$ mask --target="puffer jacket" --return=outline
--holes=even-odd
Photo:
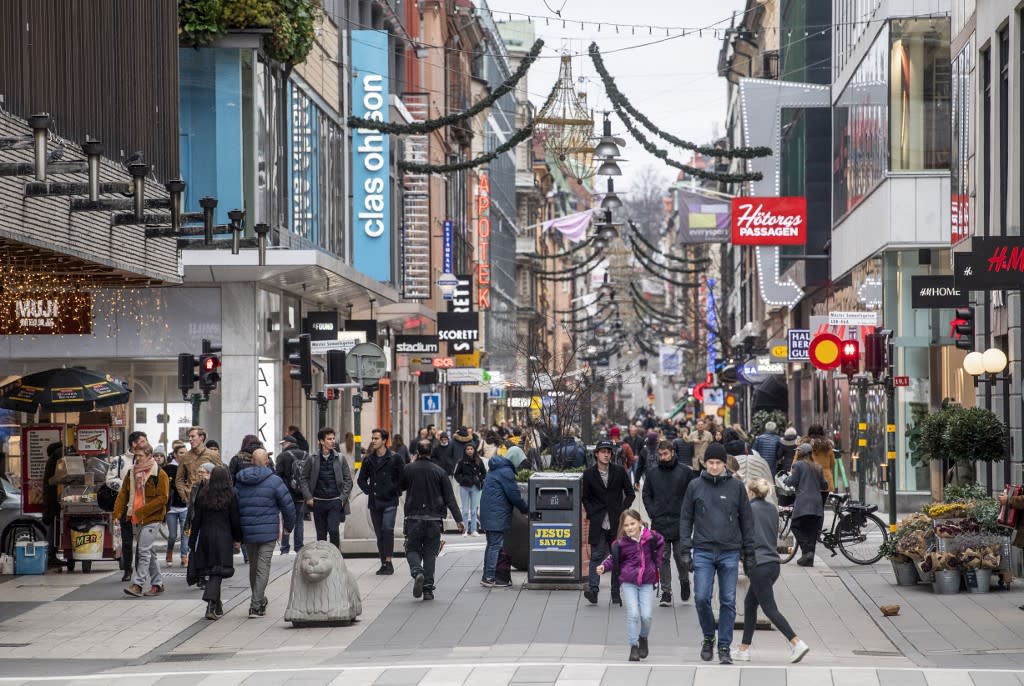
[[[462,487],[469,488],[482,488],[485,479],[487,474],[487,469],[483,460],[475,456],[471,458],[464,457],[455,467],[454,474],[455,481]]]
[[[649,471],[643,487],[642,495],[644,506],[651,519],[652,528],[668,540],[678,540],[680,511],[687,488],[697,475],[687,463],[681,463],[674,456],[668,463],[659,462],[657,467]]]
[[[256,544],[272,542],[278,540],[280,516],[284,516],[284,529],[291,532],[295,524],[295,509],[293,499],[289,490],[282,480],[267,466],[250,466],[240,470],[235,479],[235,487],[238,497],[243,543]]]
[[[752,449],[764,459],[768,465],[772,475],[776,474],[778,453],[781,437],[775,433],[765,432],[758,436],[753,442]]]
[[[612,569],[615,555],[609,554],[602,563],[606,570],[611,570],[618,578],[619,582],[640,585],[656,584],[659,579],[658,571],[664,559],[665,551],[665,540],[659,533],[648,528],[642,528],[639,542],[627,536],[620,537],[611,545],[618,552],[618,570]]]
[[[526,515],[528,508],[519,491],[515,478],[515,470],[511,461],[504,457],[494,456],[488,462],[488,473],[485,479],[480,504],[480,527],[486,531],[506,531],[512,527],[512,508],[515,507]]]

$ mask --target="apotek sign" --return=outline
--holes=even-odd
[[[391,281],[390,198],[389,168],[389,134],[367,129],[355,129],[352,134],[353,212],[353,258],[356,269],[380,281]],[[388,66],[388,35],[385,31],[355,30],[351,32],[352,110],[354,115],[380,122],[388,122],[388,97],[389,89]]]
[[[491,231],[489,217],[490,193],[488,175],[483,172],[478,189],[477,210],[478,216],[477,231],[478,237],[479,255],[476,272],[477,298],[477,306],[480,311],[490,309],[490,269],[489,242]]]
[[[805,245],[807,238],[806,226],[807,220],[807,206],[805,197],[740,197],[732,199],[732,243],[736,245],[760,246]]]

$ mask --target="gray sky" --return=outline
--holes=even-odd
[[[564,48],[583,55],[572,60],[574,77],[584,76],[589,105],[596,112],[611,108],[602,85],[586,52],[591,41],[596,41],[604,56],[604,61],[621,92],[659,127],[685,139],[708,144],[715,133],[722,134],[726,102],[725,80],[717,76],[717,61],[722,42],[722,29],[728,27],[733,12],[743,12],[744,0],[632,0],[546,0],[507,0],[487,0],[496,21],[519,20],[526,18],[516,12],[551,18],[549,23],[534,17],[537,35],[546,41],[541,56],[528,73],[528,86],[532,101],[540,107],[558,77],[558,53]],[[629,189],[632,171],[649,164],[662,171],[667,183],[678,173],[638,146],[613,114],[613,132],[627,139],[623,176],[616,179],[617,188]],[[647,22],[655,26],[693,28],[715,25],[719,32],[704,31],[702,36],[687,36],[618,52],[611,51],[666,38],[665,29],[647,31]],[[648,136],[675,159],[686,163],[689,153]],[[595,22],[613,22],[644,25],[634,30],[603,25],[599,31]],[[559,10],[566,21],[566,29],[552,10]],[[680,32],[669,30],[672,37]]]

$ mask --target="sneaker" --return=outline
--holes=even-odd
[[[798,640],[797,644],[793,645],[791,649],[790,658],[790,663],[796,663],[800,662],[809,650],[809,646],[801,640]]]
[[[480,580],[480,585],[487,588],[494,587],[497,581],[493,578],[484,578]]]
[[[413,589],[412,593],[414,598],[422,598],[424,591],[425,578],[423,574],[417,574],[414,578],[414,582]]]
[[[383,575],[393,575],[395,570],[392,562],[388,561],[383,564],[383,565],[379,573]]]
[[[629,654],[628,661],[635,662],[639,662],[641,658],[640,657],[638,646],[631,646]]]
[[[639,639],[638,651],[640,659],[646,659],[649,654],[648,638],[641,636]]]
[[[137,584],[132,584],[123,590],[125,594],[135,597],[143,597],[143,590],[141,586]]]
[[[749,662],[751,658],[749,649],[744,650],[738,648],[732,650],[731,655],[732,659],[735,661]]]
[[[719,658],[719,663],[723,665],[728,665],[733,664],[729,647],[725,647],[724,650],[720,645],[718,654]]]
[[[260,617],[264,617],[266,612],[266,604],[264,604],[264,605],[257,609],[257,616]]]
[[[479,537],[481,534],[479,532],[475,531],[469,534],[473,537]]]
[[[691,595],[691,590],[690,583],[687,581],[681,583],[680,588],[680,597],[682,602],[685,602],[689,600]]]
[[[131,572],[127,572],[127,571],[123,573],[121,580],[123,582],[127,582],[131,581],[132,577],[132,576]],[[1024,610],[1024,607],[1020,608]]]
[[[248,618],[255,618],[260,616],[260,609],[254,606],[250,606],[248,613]]]
[[[429,601],[434,600],[434,595],[432,590],[424,590],[423,593],[423,600],[425,601]]]
[[[598,600],[598,591],[591,589],[587,589],[583,594],[587,601],[591,604],[597,604]]]
[[[470,535],[469,532],[465,532],[465,531],[460,535],[463,537],[467,537]]]
[[[143,595],[148,596],[155,596],[164,593],[164,586],[152,585]]]
[[[500,588],[509,588],[513,586],[512,581],[510,580],[499,580],[495,579],[492,584],[493,587]]]
[[[659,607],[672,607],[672,596],[670,592],[664,591],[661,595],[659,603]]]
[[[814,563],[814,553],[808,553],[803,555],[798,559],[796,565],[804,567],[812,567]]]
[[[715,641],[714,637],[705,637],[703,640],[700,655],[701,659],[706,662],[711,661],[714,653]]]

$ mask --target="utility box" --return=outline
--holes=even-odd
[[[582,574],[581,473],[555,473],[545,472],[532,474],[528,482],[529,493],[528,502],[530,514],[528,583],[581,583]]]

